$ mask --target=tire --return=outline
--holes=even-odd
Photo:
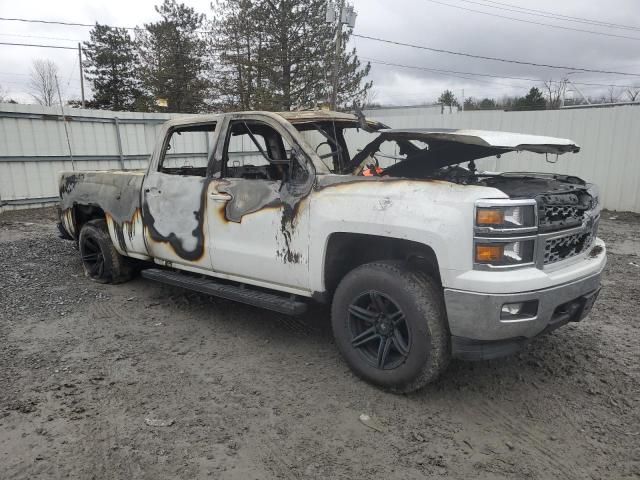
[[[338,348],[348,364],[358,376],[371,383],[396,392],[405,393],[416,390],[435,380],[447,368],[450,358],[450,339],[441,289],[427,274],[413,269],[406,263],[389,261],[365,264],[349,272],[339,284],[332,301],[332,326]],[[384,312],[382,316],[378,315],[379,310]]]
[[[117,252],[110,238],[105,220],[100,219],[90,221],[83,225],[79,237],[78,244],[85,275],[95,282],[116,284],[126,282],[133,277],[134,269],[130,261]]]

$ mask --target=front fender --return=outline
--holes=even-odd
[[[324,276],[324,267],[328,241],[331,234],[339,232],[362,234],[408,240],[429,246],[436,253],[442,282],[446,286],[454,271],[472,269],[473,216],[475,200],[479,198],[505,198],[506,194],[492,188],[454,184],[442,181],[377,178],[360,181],[360,177],[345,176],[345,182],[335,182],[336,175],[325,187],[321,183],[313,192],[311,198],[311,216],[309,264],[312,291],[325,291]]]

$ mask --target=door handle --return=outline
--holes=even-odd
[[[161,194],[161,190],[155,187],[151,187],[149,188],[145,188],[145,193],[152,195],[157,195]]]
[[[219,201],[227,201],[232,199],[231,195],[223,193],[218,193],[214,192],[209,194],[209,198],[212,200]]]

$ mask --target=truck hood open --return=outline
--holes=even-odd
[[[476,158],[493,155],[495,151],[528,151],[540,153],[562,154],[568,152],[577,153],[580,149],[572,140],[559,138],[498,131],[491,131],[467,129],[383,129],[378,131],[384,138],[392,140],[401,139],[422,141],[430,145],[429,150],[437,149],[441,155],[448,151],[462,151],[471,150],[477,153]]]
[[[514,151],[526,151],[544,154],[562,154],[568,152],[577,153],[580,149],[573,141],[566,139],[506,132],[465,129],[408,128],[410,129],[378,129],[379,136],[360,151],[353,159],[351,165],[355,168],[365,162],[368,156],[376,153],[384,142],[389,141],[396,142],[400,147],[400,152],[406,155],[406,159],[385,170],[393,176],[402,176],[423,175],[445,166],[454,165],[486,157],[499,155]],[[415,142],[423,142],[425,146],[420,145]]]

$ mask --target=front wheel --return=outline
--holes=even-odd
[[[416,390],[436,379],[447,367],[450,357],[449,336],[441,290],[431,278],[422,272],[412,269],[408,264],[399,262],[378,262],[363,265],[348,273],[340,283],[335,293],[332,306],[332,326],[337,345],[349,365],[358,376],[374,384],[399,392],[408,392]]]

